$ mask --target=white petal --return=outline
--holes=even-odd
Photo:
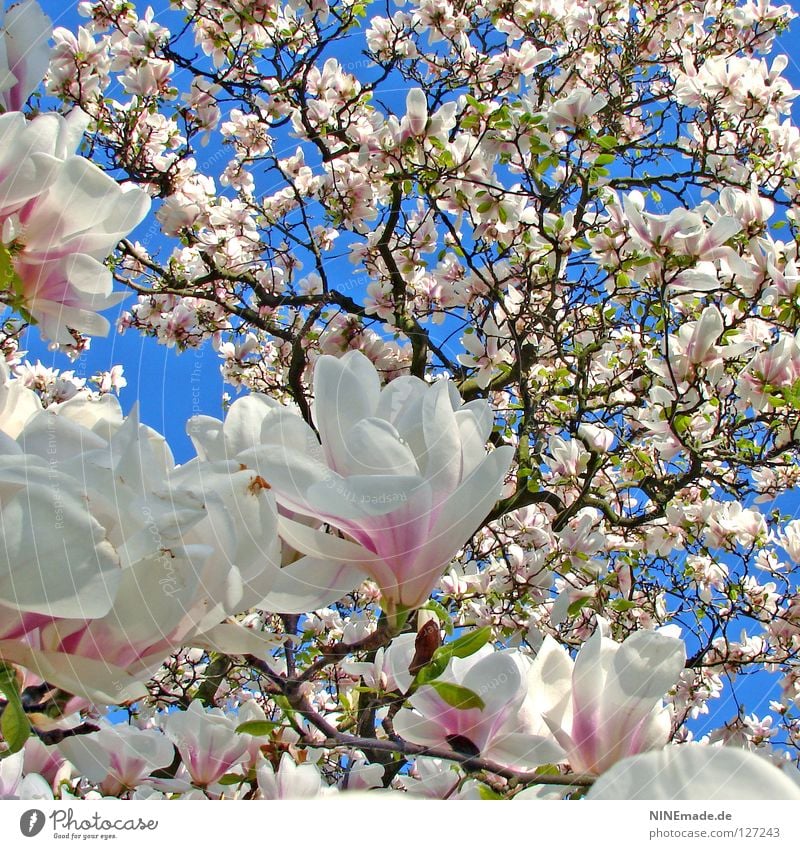
[[[530,770],[542,765],[559,763],[565,759],[565,753],[552,738],[518,733],[508,733],[492,741],[488,750],[484,753],[487,758],[502,765],[521,770]]]
[[[307,613],[327,606],[337,601],[360,585],[365,577],[364,573],[351,565],[305,557],[280,570],[269,594],[257,606],[265,610],[281,613]]]
[[[362,419],[373,416],[380,396],[380,380],[376,369],[367,357],[359,351],[350,351],[340,359],[325,354],[317,360],[314,372],[314,388],[315,396],[313,408],[315,422],[320,435],[327,461],[333,469],[341,474],[345,472],[347,462],[350,433],[355,424]]]
[[[800,799],[800,786],[786,774],[763,758],[750,752],[730,747],[715,747],[696,744],[684,744],[624,759],[600,776],[587,794],[589,800],[765,800]]]

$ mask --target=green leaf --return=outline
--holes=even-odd
[[[240,774],[230,773],[223,776],[216,782],[224,786],[229,786],[241,784],[246,780],[246,777]]]
[[[471,656],[491,640],[491,629],[488,625],[477,630],[469,632],[454,640],[439,647],[434,653],[430,662],[419,671],[415,677],[414,682],[415,687],[432,682],[442,674],[453,657],[465,658]]]
[[[5,664],[0,664],[0,691],[6,699],[7,703],[0,718],[0,730],[8,748],[5,752],[0,754],[0,758],[8,756],[21,750],[30,735],[30,724],[23,707],[18,688],[16,675],[12,667]]]
[[[605,150],[609,150],[614,148],[618,146],[618,139],[612,136],[602,136],[595,139],[596,143]]]
[[[601,166],[612,163],[616,157],[612,154],[606,153],[598,155],[594,161],[594,165]]]
[[[441,650],[437,650],[429,663],[420,669],[414,679],[413,684],[414,688],[430,682],[439,677],[446,670],[450,657],[436,654]]]
[[[569,617],[574,617],[593,600],[591,596],[585,596],[574,601],[569,605],[567,613]]]
[[[486,785],[480,783],[478,790],[481,800],[503,800],[503,796],[496,792]]]
[[[434,656],[441,654],[450,657],[454,657],[465,658],[474,654],[491,640],[491,626],[486,626],[476,630],[468,632],[455,640],[440,647]]]
[[[611,601],[609,606],[614,610],[619,612],[623,612],[637,607],[636,603],[626,599],[618,598]]]
[[[254,736],[267,736],[280,725],[277,722],[255,720],[242,723],[235,729],[238,734],[246,734]]]
[[[430,684],[447,704],[457,709],[464,710],[476,708],[483,711],[485,704],[481,697],[467,688],[453,683],[437,681],[430,682]]]

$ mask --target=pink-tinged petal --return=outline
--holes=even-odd
[[[689,361],[696,364],[703,364],[713,351],[716,344],[724,330],[724,322],[721,314],[716,306],[709,306],[704,309],[699,320],[695,324],[694,329],[686,346],[685,354]]]
[[[503,446],[489,453],[471,474],[464,478],[456,489],[442,505],[441,510],[431,531],[431,537],[426,547],[425,557],[432,565],[436,563],[444,568],[458,550],[478,528],[498,499],[515,451],[509,446]]]
[[[642,754],[620,761],[599,777],[586,796],[590,800],[800,800],[800,778],[794,769],[795,779],[757,754],[735,748],[685,744],[667,747],[660,751]]]
[[[614,654],[613,663],[606,680],[598,732],[603,744],[599,747],[595,770],[601,772],[623,757],[667,743],[670,725],[663,722],[660,700],[677,681],[684,667],[686,655],[683,641],[652,631],[639,631],[628,637]]]
[[[602,712],[606,681],[619,645],[613,641],[603,636],[604,623],[598,622],[594,633],[581,648],[576,659],[573,674],[573,709],[570,735],[574,745],[574,749],[580,752],[581,767],[570,761],[573,769],[592,770],[596,759],[604,744],[605,731],[602,725],[603,716]]]
[[[646,245],[651,245],[652,241],[649,229],[645,222],[638,204],[635,202],[633,197],[628,195],[623,195],[622,202],[626,220],[630,225],[637,236]]]
[[[728,240],[741,231],[742,222],[731,216],[724,216],[719,218],[693,248],[692,252],[702,259],[710,259],[714,258],[716,250],[725,244]]]
[[[148,693],[145,685],[137,681],[124,670],[102,660],[49,651],[33,650],[19,642],[0,641],[0,658],[23,666],[42,679],[60,687],[66,691],[98,704],[119,704],[145,697]]]
[[[405,122],[408,128],[409,134],[414,137],[420,137],[424,135],[428,120],[427,98],[423,90],[418,88],[413,88],[408,92],[406,100],[406,113]]]
[[[278,528],[281,538],[290,546],[300,553],[320,558],[355,563],[366,563],[374,560],[374,554],[356,543],[319,530],[281,516],[278,520]]]
[[[35,298],[27,302],[26,307],[38,324],[38,328],[43,338],[61,344],[74,344],[74,338],[68,329],[73,329],[90,336],[103,337],[108,335],[110,328],[108,320],[94,312],[78,307],[66,305],[62,302],[45,299]],[[25,287],[27,276],[24,272],[20,276]]]
[[[376,370],[367,357],[359,351],[350,351],[340,359],[325,355],[316,360],[314,374],[314,391],[315,395],[313,407],[314,419],[319,432],[326,460],[332,469],[341,474],[346,474],[350,455],[351,429],[362,419],[373,416],[380,397],[380,381]]]
[[[387,579],[392,587],[414,568],[412,558],[422,550],[431,518],[430,490],[427,483],[418,478],[405,478],[401,476],[355,476],[343,480],[332,487],[329,483],[313,485],[308,491],[308,501],[317,517],[332,524],[349,535],[364,547],[377,555],[370,573],[382,588],[388,588]],[[384,578],[379,575],[380,570],[390,569],[394,574]]]
[[[24,218],[26,251],[40,260],[62,259],[70,254],[85,253],[100,258],[105,257],[122,237],[128,233],[143,219],[150,207],[150,201],[145,192],[134,187],[123,187],[88,160],[78,156],[70,156],[64,161],[55,180],[44,194],[25,210]]]

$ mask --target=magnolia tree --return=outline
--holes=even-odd
[[[308,798],[356,791],[430,798],[800,798],[800,527],[791,493],[800,478],[800,276],[800,132],[791,119],[786,56],[769,57],[794,14],[765,0],[646,0],[329,2],[321,0],[172,0],[160,13],[125,0],[80,1],[74,30],[56,26],[63,5],[22,0],[0,18],[0,297],[7,308],[0,340],[0,680],[3,741],[0,794],[8,798]],[[197,456],[178,465],[165,438],[120,406],[121,365],[87,379],[23,360],[23,332],[37,335],[74,361],[97,335],[136,332],[177,350],[213,348],[230,389],[216,415],[194,415],[186,426]]]

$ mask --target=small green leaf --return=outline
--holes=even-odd
[[[246,734],[254,736],[267,736],[274,730],[279,727],[279,723],[263,720],[254,720],[241,723],[236,729],[236,733],[242,734]]]
[[[0,690],[6,699],[7,703],[0,718],[0,729],[8,749],[0,754],[0,758],[16,753],[22,749],[30,735],[30,724],[23,707],[18,688],[16,676],[13,668],[5,664],[0,664]]]
[[[478,791],[481,800],[502,800],[503,796],[493,790],[485,784],[479,784]]]
[[[592,597],[586,596],[573,601],[569,606],[567,612],[569,617],[574,617],[585,607],[592,601]]]
[[[245,781],[246,777],[240,774],[230,773],[225,775],[224,775],[219,779],[217,783],[226,786],[238,785]]]
[[[482,711],[485,707],[485,703],[480,696],[467,688],[453,683],[438,681],[433,681],[430,684],[447,704],[457,709],[464,710],[476,708]]]
[[[446,669],[451,656],[439,656],[438,657],[436,652],[430,662],[420,669],[414,680],[414,685],[419,686],[432,681],[440,676]]]
[[[455,640],[440,647],[434,656],[445,655],[449,658],[454,656],[461,658],[465,658],[474,654],[491,640],[491,626],[484,626],[482,628],[466,633]]]
[[[605,150],[609,150],[614,148],[618,146],[618,139],[612,136],[602,136],[595,139],[596,143]]]

